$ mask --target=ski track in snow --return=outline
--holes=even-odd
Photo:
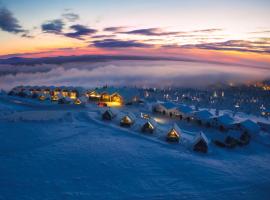
[[[144,135],[132,130],[121,128],[114,122],[106,123],[100,120],[96,112],[92,113],[90,108],[74,110],[66,110],[67,115],[61,120],[57,117],[53,120],[41,121],[42,117],[37,117],[32,120],[23,120],[19,117],[16,122],[7,120],[9,116],[20,116],[26,113],[43,115],[44,109],[40,111],[36,108],[31,108],[0,101],[0,200],[18,199],[22,200],[57,199],[154,199],[264,199],[270,199],[270,146],[259,144],[263,141],[258,138],[245,147],[228,150],[211,146],[212,151],[206,155],[192,152],[186,144],[168,144],[161,135],[155,136]],[[185,130],[193,132],[196,128],[189,130],[189,126],[183,125]],[[56,110],[51,112],[59,113],[64,110]]]

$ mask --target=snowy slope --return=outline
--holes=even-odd
[[[19,109],[14,105],[12,112],[6,111],[12,109],[12,105],[0,102],[1,113],[8,113],[0,117],[0,199],[18,199],[22,200],[57,199],[270,199],[270,147],[261,141],[260,137],[253,140],[248,146],[231,150],[221,149],[214,147],[211,153],[204,155],[193,152],[180,144],[168,144],[157,136],[145,136],[132,129],[119,128],[117,122],[103,123],[95,113],[96,107],[89,106],[84,110],[56,110],[41,114],[47,111]],[[178,125],[185,130],[196,132],[201,128],[182,123]],[[270,139],[269,134],[265,133],[263,140]],[[22,116],[13,121],[9,119],[17,116]],[[204,130],[209,135],[218,133],[208,133]]]

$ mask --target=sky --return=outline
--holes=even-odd
[[[161,57],[173,57],[188,58],[211,62],[215,61],[232,64],[238,64],[267,67],[270,63],[270,0],[191,0],[187,1],[175,0],[138,0],[134,1],[112,0],[48,0],[44,1],[28,0],[0,0],[0,58],[4,58],[16,56],[29,57],[63,56],[92,54],[105,55],[145,55]]]

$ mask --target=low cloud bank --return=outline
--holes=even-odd
[[[112,62],[84,63],[69,63],[62,65],[44,64],[32,66],[24,66],[0,65],[0,88],[8,90],[17,85],[59,85],[93,87],[106,85],[125,86],[134,86],[159,87],[173,86],[186,87],[201,87],[218,82],[228,83],[226,82],[242,83],[247,81],[262,80],[270,77],[270,69],[261,69],[249,67],[237,66],[229,66],[214,64],[197,63],[187,62],[163,61],[110,61]]]

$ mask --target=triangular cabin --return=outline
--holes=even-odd
[[[74,104],[79,105],[82,103],[80,99],[78,98],[77,97],[74,101]]]
[[[51,97],[51,101],[58,101],[59,99],[59,95],[52,95]]]
[[[195,136],[193,144],[193,150],[197,152],[207,153],[208,151],[209,142],[207,138],[203,132],[201,132],[196,136]]]
[[[167,141],[172,142],[179,142],[181,132],[179,128],[175,123],[173,126],[167,134]]]
[[[154,133],[155,129],[155,127],[153,123],[148,120],[148,121],[144,123],[141,129],[142,132],[145,133],[152,133],[150,134]]]
[[[131,116],[127,115],[126,115],[121,119],[120,124],[120,126],[126,127],[130,127],[134,122],[133,118]]]
[[[106,110],[102,115],[102,119],[105,120],[111,120],[117,115],[111,110]]]
[[[43,94],[41,96],[40,94],[38,98],[41,102],[42,101],[46,100],[46,96]]]

